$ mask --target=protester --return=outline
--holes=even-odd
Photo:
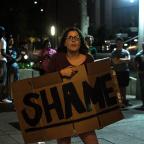
[[[96,58],[96,54],[97,52],[96,47],[93,46],[94,38],[93,36],[89,35],[88,34],[85,38],[85,42],[87,47],[88,47],[89,53],[90,54],[92,55],[95,60]]]
[[[51,43],[49,39],[46,39],[43,43],[42,48],[39,55],[39,67],[40,75],[42,75],[46,73],[47,73],[48,69],[48,66],[50,58],[56,53],[56,50],[52,48],[51,47]]]
[[[135,57],[135,61],[136,67],[138,73],[140,84],[141,95],[142,105],[139,109],[144,110],[144,42],[142,42],[142,50],[137,53]]]
[[[48,72],[54,72],[59,71],[61,77],[66,78],[71,78],[77,71],[76,66],[77,66],[88,63],[93,61],[93,58],[89,55],[88,54],[88,50],[85,44],[84,39],[79,29],[74,27],[67,29],[64,33],[62,37],[60,45],[57,51],[59,52],[53,56],[49,63],[48,68]],[[98,141],[96,135],[94,131],[89,131],[91,132],[84,132],[86,133],[79,134],[79,136],[85,144],[98,144]],[[71,137],[64,137],[66,138],[61,138],[57,140],[57,143],[60,144],[70,144],[71,142]]]
[[[12,81],[20,80],[19,79],[19,67],[17,61],[18,55],[18,51],[15,45],[14,44],[14,39],[12,35],[10,35],[8,39],[8,45],[6,55],[7,53],[7,62],[8,72],[8,76],[10,79],[11,75],[13,75],[13,79]]]
[[[7,76],[7,69],[6,62],[7,64],[6,54],[6,50],[7,44],[5,38],[5,28],[2,26],[0,26],[0,102],[2,102],[11,103],[12,101],[7,98],[6,94],[6,90]]]
[[[14,39],[12,35],[9,35],[8,39],[7,37],[7,48],[6,52],[7,64],[7,96],[8,94],[9,98],[14,99],[10,96],[12,96],[11,93],[11,83],[17,80],[19,80],[19,66],[17,62],[18,53],[18,49],[17,51],[15,44],[14,46],[15,42],[14,44]]]
[[[111,54],[112,59],[113,67],[116,72],[116,74],[119,86],[122,99],[123,106],[121,107],[129,106],[131,105],[126,98],[126,88],[129,84],[129,70],[128,63],[130,60],[130,53],[126,50],[123,48],[123,39],[121,38],[117,38],[116,41],[116,49],[113,50]]]

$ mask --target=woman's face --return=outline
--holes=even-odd
[[[80,41],[80,37],[77,31],[72,31],[68,32],[68,34],[66,38],[65,43],[64,44],[66,48],[67,46],[67,51],[71,52],[75,52],[79,51],[81,42]]]

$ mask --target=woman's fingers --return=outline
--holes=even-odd
[[[61,75],[64,76],[70,77],[74,75],[74,74],[78,72],[78,71],[77,67],[69,66],[65,68],[60,71]]]
[[[74,74],[78,72],[78,71],[77,67],[72,67],[72,73]]]

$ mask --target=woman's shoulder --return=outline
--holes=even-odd
[[[62,53],[61,52],[53,54],[52,58],[53,57],[54,58],[58,58],[58,59],[65,56],[65,53]]]
[[[65,60],[66,56],[65,57],[65,53],[56,53],[52,55],[51,60],[52,61],[57,61],[57,62]]]

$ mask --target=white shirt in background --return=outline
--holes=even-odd
[[[0,60],[2,61],[6,61],[7,63],[7,59],[3,56],[2,56],[1,52],[2,48],[6,54],[6,49],[7,45],[6,40],[2,37],[0,41]]]

